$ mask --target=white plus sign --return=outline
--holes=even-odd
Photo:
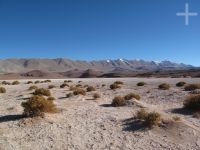
[[[185,10],[186,8],[185,13],[177,13],[177,16],[184,16],[185,18],[185,25],[188,25],[189,23],[189,16],[196,16],[199,14],[195,13],[189,13],[189,7],[188,9],[189,6],[186,2],[185,6]]]

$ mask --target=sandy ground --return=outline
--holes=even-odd
[[[175,86],[176,82],[183,81],[190,83],[200,83],[200,79],[189,79],[153,78],[146,79],[138,78],[122,78],[118,79],[70,79],[73,81],[70,85],[78,84],[78,81],[83,81],[79,84],[86,85],[101,86],[96,90],[102,97],[94,101],[92,98],[92,91],[85,96],[74,96],[70,98],[65,98],[65,95],[70,92],[68,87],[63,89],[59,88],[64,79],[54,80],[50,83],[45,83],[37,84],[38,87],[43,87],[47,88],[49,84],[53,84],[58,87],[51,90],[52,95],[56,98],[55,102],[60,111],[55,114],[46,114],[44,118],[33,119],[25,118],[20,118],[23,111],[21,104],[27,98],[31,96],[31,91],[26,90],[32,85],[27,85],[25,80],[20,80],[20,85],[1,85],[7,89],[6,94],[0,94],[0,150],[82,150],[92,149],[93,150],[156,150],[168,149],[171,150],[200,150],[200,119],[193,118],[192,115],[181,110],[183,102],[188,93],[181,88]],[[156,111],[162,114],[163,117],[170,118],[177,115],[181,120],[170,124],[164,127],[156,127],[152,129],[144,129],[142,125],[134,121],[133,116],[142,106],[149,110]],[[113,98],[118,95],[124,95],[130,92],[138,93],[142,99],[133,106],[115,107],[110,107]],[[109,85],[117,80],[125,82],[121,89],[113,90],[109,90]],[[170,90],[163,91],[157,88],[160,83],[169,83],[171,86]],[[136,83],[143,81],[148,84],[142,87],[137,87]],[[102,83],[107,85],[101,88]]]

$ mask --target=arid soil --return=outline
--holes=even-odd
[[[74,85],[78,84],[87,85],[92,85],[96,87],[96,91],[91,92],[87,92],[86,96],[73,96],[66,99],[66,94],[71,92],[68,87],[59,88],[65,79],[55,79],[50,83],[43,83],[37,84],[37,86],[47,88],[49,84],[57,86],[51,90],[52,95],[56,98],[55,103],[60,111],[54,114],[45,114],[45,118],[22,118],[23,109],[20,104],[32,96],[32,92],[27,89],[33,84],[25,84],[28,80],[20,80],[20,85],[0,85],[6,88],[7,92],[0,95],[0,150],[85,150],[173,150],[200,150],[200,119],[193,117],[191,113],[182,109],[184,100],[189,94],[189,92],[180,87],[175,86],[177,82],[184,81],[187,83],[200,83],[200,78],[181,78],[123,78],[115,79],[111,78],[107,79],[101,78],[92,78],[88,79],[69,79],[73,81],[68,85]],[[162,117],[167,122],[165,126],[146,128],[139,122],[135,121],[133,117],[140,108],[144,108],[148,111],[155,111],[160,113]],[[110,105],[114,97],[118,95],[123,96],[131,92],[138,94],[142,97],[139,101],[133,99],[133,105],[120,107],[113,107]],[[116,80],[125,82],[121,89],[112,90],[108,87]],[[168,83],[172,87],[168,90],[159,90],[158,85],[162,83]],[[94,100],[93,93],[100,93],[101,98]],[[139,87],[136,84],[141,81],[148,83],[145,86]],[[174,117],[180,117],[179,121],[172,121]],[[104,88],[101,84],[105,84]]]

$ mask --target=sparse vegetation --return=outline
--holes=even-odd
[[[147,112],[143,109],[142,109],[138,111],[135,118],[140,120],[143,121],[144,121],[144,123],[148,126],[152,127],[153,126],[158,126],[160,124],[161,120],[161,115],[159,113],[155,112],[149,112],[149,113]]]
[[[38,90],[37,88],[33,94],[35,95],[46,96],[51,96],[51,94],[49,90],[48,89],[40,88]]]
[[[175,85],[178,87],[182,87],[187,83],[182,81],[180,82],[179,82]]]
[[[102,87],[105,87],[107,85],[103,84],[102,83]]]
[[[115,81],[114,84],[122,85],[125,84],[121,81]]]
[[[34,85],[32,86],[31,87],[30,85],[29,90],[33,90],[38,89],[38,87]]]
[[[126,104],[126,99],[125,101],[124,97],[120,96],[116,96],[113,100],[112,102],[112,106],[117,107],[121,106],[125,106]]]
[[[0,93],[6,93],[6,89],[4,87],[0,87]]]
[[[68,83],[72,82],[72,80],[64,80],[64,83]]]
[[[138,100],[140,100],[140,96],[138,94],[130,93],[124,96],[125,100],[130,100],[130,99],[134,98]]]
[[[137,86],[143,86],[147,83],[143,82],[139,82],[138,81]]]
[[[27,84],[33,84],[33,82],[32,81],[28,81]]]
[[[52,82],[50,81],[52,80],[46,80],[43,82],[48,83]]]
[[[69,87],[69,85],[65,83],[64,83],[60,85],[60,89],[61,88]]]
[[[181,118],[177,116],[174,116],[172,117],[174,121],[180,121],[181,119]]]
[[[48,100],[52,100],[50,101],[56,100],[54,99],[56,98],[51,96],[46,99]]]
[[[22,102],[22,104],[21,104],[24,109],[23,115],[25,115],[27,117],[35,117],[39,116],[43,117],[45,112],[51,113],[55,113],[57,110],[57,109],[54,103],[52,102],[54,101],[48,100],[42,96],[34,96],[32,97],[27,101],[26,102]]]
[[[13,80],[12,85],[17,85],[21,83],[18,81],[14,81]]]
[[[200,84],[189,84],[184,87],[185,91],[192,91],[198,89],[200,89]]]
[[[184,106],[184,108],[197,112],[200,112],[200,95],[191,95],[189,96],[185,99],[185,100],[183,104]]]
[[[95,87],[91,86],[88,86],[86,90],[87,90],[87,92],[95,91],[96,90]]]
[[[33,83],[38,84],[41,82],[38,80]]]
[[[96,93],[94,93],[93,96],[94,99],[96,99],[100,98],[100,94]]]
[[[170,89],[170,85],[165,83],[161,84],[158,86],[159,89],[164,90],[169,90]]]
[[[5,85],[9,85],[12,84],[6,81],[2,81],[2,84]]]
[[[50,85],[49,84],[48,89],[52,89],[56,87],[55,85]]]
[[[114,90],[115,89],[121,88],[122,87],[118,84],[113,83],[113,84],[110,85],[110,89]]]
[[[75,90],[74,88],[73,94],[76,95],[86,95],[86,91],[85,90],[80,88],[76,88]]]

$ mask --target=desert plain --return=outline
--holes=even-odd
[[[74,86],[78,84],[83,85],[90,85],[96,88],[96,91],[88,92],[84,95],[74,95],[68,98],[65,95],[71,92],[69,87],[60,88],[60,86],[66,79],[51,79],[51,83],[40,83],[35,85],[41,88],[48,88],[49,85],[56,85],[50,90],[53,97],[55,97],[54,101],[59,111],[55,113],[46,113],[44,118],[37,117],[31,118],[26,118],[22,117],[23,111],[22,103],[32,96],[33,91],[28,90],[30,86],[35,84],[26,84],[28,80],[17,80],[21,83],[17,85],[0,85],[6,89],[6,93],[0,93],[0,150],[87,150],[200,150],[200,119],[193,117],[193,114],[183,109],[183,103],[187,96],[191,94],[189,91],[185,91],[183,87],[176,87],[177,82],[183,81],[188,84],[193,83],[200,83],[200,78],[91,78],[83,79],[81,78],[71,79],[69,86]],[[137,121],[134,117],[142,107],[147,111],[154,111],[160,114],[164,121],[163,125],[150,128],[145,127],[142,123]],[[113,107],[111,104],[114,97],[119,95],[123,96],[131,92],[140,95],[141,100],[132,99],[131,104],[120,107]],[[123,83],[119,89],[111,90],[110,85],[116,81],[122,81]],[[157,88],[162,82],[170,85],[170,90],[161,90]],[[98,93],[101,97],[94,100],[93,96],[94,93]],[[146,83],[144,86],[137,86],[137,83],[142,81]],[[33,82],[38,79],[32,79]],[[7,81],[12,83],[12,80]]]

